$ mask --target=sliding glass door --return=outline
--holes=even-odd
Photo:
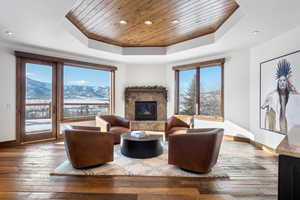
[[[30,60],[24,59],[22,62],[22,71],[21,69],[23,79],[20,85],[21,99],[20,113],[21,117],[21,140],[23,143],[32,141],[41,140],[51,139],[56,137],[56,70],[54,64],[50,62],[44,62],[36,60]]]
[[[16,52],[17,65],[16,72],[17,77],[16,84],[16,134],[17,143],[24,143],[43,140],[47,140],[64,139],[63,131],[66,125],[95,126],[95,116],[99,115],[110,114],[114,112],[114,76],[116,68],[114,67],[59,58],[31,54],[20,52]]]

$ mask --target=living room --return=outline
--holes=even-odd
[[[31,0],[25,1],[12,0],[4,1],[0,9],[0,81],[1,85],[0,114],[1,133],[0,138],[0,199],[161,199],[246,200],[300,199],[300,193],[295,189],[299,186],[300,118],[298,108],[300,104],[300,88],[298,64],[300,60],[300,45],[299,2],[295,0],[287,2],[277,0],[251,1],[233,0],[157,1],[89,0],[43,1]]]

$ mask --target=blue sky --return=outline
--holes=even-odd
[[[203,92],[214,91],[220,89],[221,81],[221,68],[218,66],[214,67],[211,67],[201,68],[200,71],[201,88]],[[181,91],[186,90],[189,86],[196,72],[196,70],[186,70],[188,71],[184,71],[180,72],[180,89]]]
[[[92,69],[83,68],[70,66],[65,66],[64,69],[64,83],[67,85],[77,85],[98,86],[105,86],[103,87],[109,86],[110,72]],[[51,69],[51,67],[38,65],[39,64],[27,64],[26,67],[26,73],[27,77],[38,81],[50,83],[52,78]]]

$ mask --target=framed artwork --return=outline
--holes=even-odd
[[[260,65],[260,128],[266,130],[286,135],[291,131],[300,133],[300,63],[300,50],[286,55],[263,62]]]

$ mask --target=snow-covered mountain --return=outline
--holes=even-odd
[[[67,99],[88,99],[86,98],[99,99],[108,98],[109,94],[109,87],[96,87],[92,86],[74,85],[67,85],[65,86],[64,87],[64,98]],[[50,98],[51,94],[51,84],[46,82],[43,82],[27,78],[27,88],[26,93],[27,99],[38,99],[45,100]]]

